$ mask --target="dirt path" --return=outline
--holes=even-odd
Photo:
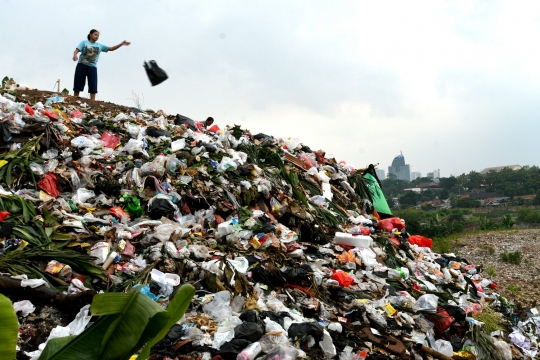
[[[540,301],[540,229],[522,230],[493,231],[465,236],[458,240],[456,250],[461,255],[477,265],[482,265],[483,270],[493,267],[495,274],[492,279],[498,284],[501,293],[510,297],[512,293],[507,286],[516,286],[520,288],[522,302]],[[520,265],[502,261],[500,255],[504,253],[521,252],[522,258]],[[488,277],[484,271],[483,276]]]

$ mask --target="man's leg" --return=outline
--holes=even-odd
[[[89,67],[88,74],[88,81],[90,97],[91,100],[95,101],[97,90],[97,68],[95,67]]]
[[[80,91],[84,91],[84,89],[86,81],[86,72],[85,65],[78,63],[76,69],[74,79],[74,89],[73,87],[75,97],[79,97]]]

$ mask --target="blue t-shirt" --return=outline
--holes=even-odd
[[[83,40],[77,47],[78,50],[81,51],[78,62],[86,65],[96,67],[97,62],[101,51],[108,52],[109,47],[99,43],[93,43],[87,40]]]

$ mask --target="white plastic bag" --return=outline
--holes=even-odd
[[[433,345],[433,350],[434,350],[445,355],[449,357],[453,357],[453,348],[450,342],[442,339],[437,339]]]
[[[25,317],[29,315],[30,313],[34,312],[36,308],[35,307],[29,300],[24,300],[13,303],[13,308],[16,313],[20,311],[22,316]]]
[[[436,295],[430,294],[427,294],[420,296],[417,300],[413,308],[416,312],[421,310],[425,311],[436,312],[437,308],[438,301],[438,297]]]
[[[230,292],[226,290],[216,293],[213,300],[203,306],[203,311],[207,314],[211,316],[214,320],[218,321],[232,317],[232,309],[230,305]]]
[[[212,348],[219,350],[222,345],[226,342],[231,341],[234,337],[234,330],[236,326],[242,324],[242,320],[234,316],[225,319],[221,321],[218,325],[218,329],[214,335],[214,339],[212,343]]]

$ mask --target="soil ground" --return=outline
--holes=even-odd
[[[495,274],[492,278],[498,285],[500,293],[511,298],[515,295],[507,287],[512,286],[518,286],[520,295],[516,297],[522,304],[529,304],[533,301],[540,301],[540,229],[524,229],[522,230],[490,231],[464,236],[458,239],[455,245],[456,252],[463,256],[476,265],[481,265],[484,270],[481,276],[489,278],[485,270],[493,267]],[[504,253],[521,252],[523,258],[519,264],[515,264],[503,261],[500,255]]]

